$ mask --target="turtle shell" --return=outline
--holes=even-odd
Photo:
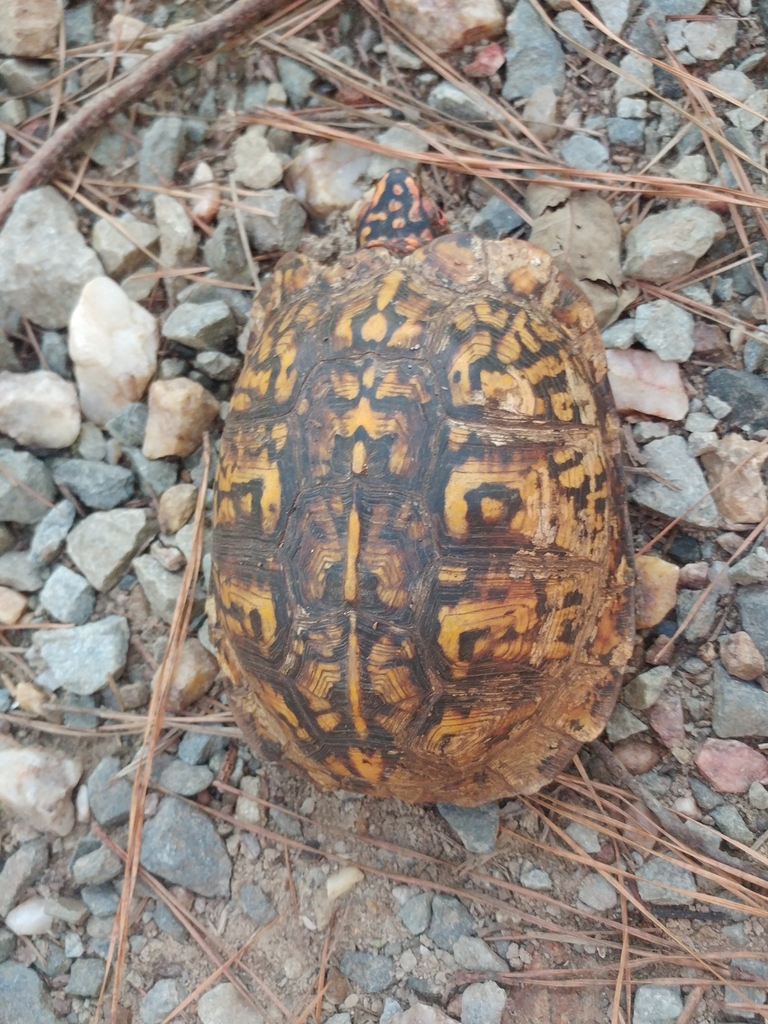
[[[634,636],[633,563],[620,458],[619,425],[609,390],[604,352],[591,307],[581,292],[558,272],[548,254],[523,240],[484,241],[467,233],[442,236],[401,259],[385,248],[361,249],[327,269],[296,253],[283,258],[253,307],[253,330],[222,438],[214,500],[211,632],[226,679],[231,709],[250,743],[268,758],[282,757],[304,769],[316,784],[418,802],[440,800],[469,805],[537,790],[567,764],[582,743],[601,733],[615,703]]]

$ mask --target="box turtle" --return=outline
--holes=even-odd
[[[564,767],[582,743],[600,734],[614,706],[634,637],[632,554],[620,460],[619,426],[607,380],[605,356],[591,306],[545,252],[521,240],[484,240],[467,233],[447,234],[443,216],[403,170],[393,170],[380,181],[358,221],[359,249],[327,268],[296,252],[282,258],[253,306],[251,335],[221,442],[214,497],[211,633],[227,683],[230,706],[249,743],[268,759],[284,758],[303,768],[318,786],[426,802],[440,799],[467,806],[538,789]]]

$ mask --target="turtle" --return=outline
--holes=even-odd
[[[601,733],[614,707],[634,641],[634,566],[621,459],[620,428],[608,381],[605,353],[591,304],[544,251],[518,238],[491,240],[449,230],[443,215],[408,172],[395,168],[379,181],[358,219],[358,249],[325,266],[297,252],[281,257],[252,308],[249,340],[222,434],[214,489],[209,633],[224,675],[230,708],[247,741],[262,757],[298,765],[317,787],[425,803],[475,806],[540,789],[568,764],[582,744]]]

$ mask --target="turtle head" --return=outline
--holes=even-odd
[[[436,237],[449,231],[447,222],[442,212],[430,198],[422,193],[414,178],[405,169],[395,168],[386,173],[376,185],[372,196],[360,212],[357,225],[358,247],[385,247],[398,256],[403,256],[425,245]]]

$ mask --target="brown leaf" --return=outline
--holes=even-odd
[[[557,266],[582,288],[594,307],[598,325],[604,327],[613,322],[637,295],[636,287],[625,287],[620,263],[622,238],[621,231],[610,206],[606,201],[590,193],[576,193],[555,208],[545,208],[558,200],[557,195],[528,197],[543,211],[535,218],[529,240],[552,254]]]

